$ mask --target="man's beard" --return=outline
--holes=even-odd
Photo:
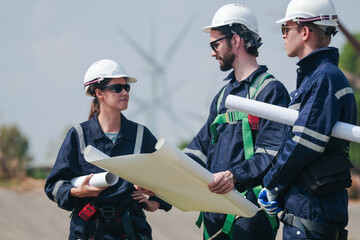
[[[220,64],[220,70],[223,71],[227,71],[231,69],[232,69],[234,60],[235,59],[235,55],[234,53],[230,53],[231,48],[230,46],[228,50],[221,59],[222,60],[222,64]]]

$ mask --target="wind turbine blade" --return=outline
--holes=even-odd
[[[157,72],[162,72],[163,70],[163,68],[159,65],[155,59],[142,48],[140,44],[137,43],[135,39],[130,36],[125,30],[120,27],[118,27],[118,32],[120,35],[122,37],[131,45],[140,56],[144,58],[144,60],[154,67]]]
[[[193,26],[197,15],[196,15],[194,11],[187,20],[185,24],[183,26],[181,30],[177,35],[175,38],[174,42],[172,43],[168,49],[167,53],[165,56],[165,64],[169,64],[176,50],[177,50],[181,43],[185,38],[188,33],[191,26]]]

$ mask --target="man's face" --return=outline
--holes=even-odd
[[[210,37],[210,42],[212,46],[212,49],[211,56],[216,58],[219,62],[221,71],[226,71],[230,70],[233,66],[234,58],[235,60],[235,55],[232,51],[232,45],[227,43],[227,39],[232,37],[231,36],[227,37],[220,32],[219,31],[211,30]]]
[[[285,26],[283,26],[283,34],[282,36],[284,40],[284,46],[286,50],[286,52],[289,57],[294,57],[299,56],[302,49],[301,32],[298,31],[298,24],[292,21],[287,21]]]

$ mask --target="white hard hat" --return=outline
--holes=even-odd
[[[118,78],[125,77],[128,83],[133,83],[137,81],[137,79],[132,77],[128,76],[123,67],[116,62],[112,60],[106,59],[104,59],[102,60],[97,61],[90,66],[86,73],[84,77],[84,87],[85,95],[89,96],[93,96],[89,93],[89,86],[94,83],[99,82],[100,82],[106,78]]]
[[[315,24],[322,26],[337,27],[337,16],[334,5],[331,0],[292,0],[288,5],[286,12],[285,17],[277,21],[277,23],[284,23],[290,20],[298,23],[305,22],[312,22]]]
[[[258,26],[256,17],[254,13],[247,7],[241,4],[237,4],[233,3],[234,4],[227,4],[221,7],[215,14],[210,25],[202,29],[206,33],[210,33],[211,29],[211,28],[218,27],[226,25],[230,25],[230,26],[234,23],[238,23],[243,25],[247,27],[249,30],[258,35],[259,35],[258,30]]]

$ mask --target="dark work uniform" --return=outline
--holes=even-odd
[[[293,127],[289,129],[285,143],[275,167],[271,169],[264,179],[265,186],[274,194],[278,194],[283,202],[286,209],[295,216],[320,223],[337,225],[341,230],[348,224],[348,196],[345,187],[328,194],[316,196],[308,191],[304,183],[304,171],[314,164],[323,164],[320,168],[321,174],[325,176],[337,170],[348,170],[351,165],[347,157],[348,142],[331,136],[332,129],[337,121],[355,124],[357,115],[354,94],[346,78],[338,67],[339,55],[337,49],[332,47],[316,50],[298,62],[299,67],[296,90],[290,94],[292,99],[289,108],[295,109],[299,111],[298,117]],[[329,239],[323,236],[310,231],[305,232],[284,222],[284,239],[292,239],[296,238],[307,239],[313,238],[320,239]]]
[[[136,234],[140,234],[151,239],[151,228],[147,222],[144,214],[138,203],[132,199],[131,195],[135,189],[132,184],[120,178],[116,184],[107,188],[96,198],[91,197],[81,198],[71,197],[69,194],[72,187],[70,181],[75,177],[103,172],[105,171],[96,166],[87,162],[81,152],[78,133],[75,128],[71,128],[66,137],[60,150],[55,163],[45,185],[45,191],[48,197],[53,201],[57,203],[60,208],[74,212],[71,219],[69,239],[88,239],[92,232],[96,227],[96,221],[100,222],[102,234],[100,239],[125,239],[125,234],[122,216],[127,209],[130,212],[132,225]],[[80,124],[83,130],[85,145],[91,145],[111,157],[123,155],[133,154],[137,135],[138,124],[128,120],[121,114],[121,129],[114,143],[105,135],[101,129],[96,114],[93,118]],[[98,208],[107,209],[115,208],[115,215],[108,219],[104,215],[100,209],[87,222],[81,218],[78,213],[84,206],[91,202]],[[144,126],[140,153],[151,153],[155,151],[156,137]],[[167,211],[171,209],[171,205],[156,197],[149,198],[160,203],[160,208]]]
[[[213,136],[210,129],[210,126],[218,114],[217,107],[218,100],[222,91],[221,89],[212,102],[209,115],[205,124],[184,151],[188,155],[208,169],[212,173],[229,170],[238,181],[237,190],[241,192],[248,190],[245,197],[257,206],[257,198],[252,190],[252,188],[262,184],[262,179],[267,171],[271,166],[271,161],[273,161],[283,141],[284,131],[284,125],[261,118],[256,128],[252,130],[252,134],[254,146],[254,155],[249,159],[245,159],[242,129],[242,120],[238,121],[234,124],[223,123],[218,125],[217,130],[219,135],[218,140],[215,144],[212,144]],[[246,239],[258,240],[275,239],[276,231],[274,232],[264,211],[260,211],[253,218],[240,218],[235,221],[233,239]],[[284,107],[287,107],[290,100],[288,93],[283,84],[270,76],[270,79],[264,81],[262,91],[259,90],[256,100]],[[233,72],[224,80],[231,80],[227,85],[219,109],[220,114],[226,112],[225,101],[226,97],[230,94],[242,97],[246,97],[252,83],[262,74],[267,71],[267,67],[261,66],[247,78],[239,82],[236,80]],[[204,222],[210,237],[223,227],[226,216],[225,214],[211,213],[204,213]],[[222,234],[215,239],[229,239],[226,235]]]

